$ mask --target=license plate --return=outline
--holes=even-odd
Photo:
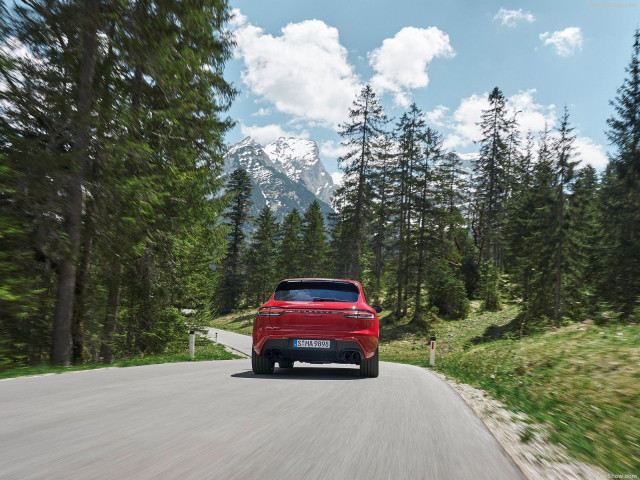
[[[330,348],[330,340],[309,340],[297,339],[293,341],[293,346],[297,348]]]

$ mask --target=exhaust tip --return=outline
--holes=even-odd
[[[358,363],[360,360],[360,356],[359,352],[354,352],[352,356],[352,358],[353,362]]]
[[[344,360],[346,361],[350,361],[351,357],[351,352],[345,352],[344,355]]]

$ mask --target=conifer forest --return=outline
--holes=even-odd
[[[477,153],[468,159],[443,146],[443,137],[414,102],[396,118],[388,117],[372,85],[363,85],[338,131],[344,150],[338,161],[344,180],[332,197],[333,213],[326,215],[315,201],[305,211],[291,210],[280,222],[268,206],[251,216],[251,180],[243,168],[222,177],[228,132],[236,121],[227,113],[239,90],[224,77],[225,64],[233,54],[234,40],[227,26],[231,13],[226,0],[179,2],[168,0],[75,1],[26,0],[0,8],[0,369],[21,365],[65,365],[160,353],[184,338],[190,325],[206,325],[214,316],[262,304],[283,278],[316,277],[354,279],[362,282],[369,301],[391,311],[388,322],[406,319],[425,329],[435,317],[453,322],[468,316],[471,300],[480,300],[483,310],[499,310],[506,301],[519,303],[518,328],[521,336],[594,317],[598,322],[637,322],[640,317],[640,31],[629,32],[629,66],[619,73],[619,89],[611,101],[606,133],[610,145],[608,166],[600,171],[580,162],[571,108],[565,106],[557,124],[538,134],[523,132],[500,87],[487,84],[489,108],[482,112]]]

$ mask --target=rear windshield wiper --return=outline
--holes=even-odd
[[[317,301],[326,302],[342,302],[353,303],[348,300],[337,299],[333,298],[327,298],[315,297],[311,300],[315,302]]]

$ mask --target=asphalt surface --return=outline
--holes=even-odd
[[[229,347],[237,352],[238,352],[251,357],[252,339],[250,336],[213,328],[208,328],[208,336],[209,338]]]
[[[252,373],[249,359],[224,361],[184,363],[86,371],[0,381],[0,478],[5,479],[442,479],[520,479],[525,478],[481,422],[447,383],[419,367],[388,363],[382,363],[378,379],[359,378],[357,367],[295,365],[294,370],[276,370],[273,376],[257,376]]]

